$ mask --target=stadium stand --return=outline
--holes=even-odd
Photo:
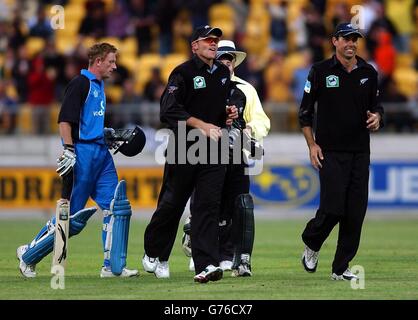
[[[418,5],[412,0],[395,1],[391,0],[330,0],[324,1],[290,0],[216,0],[209,8],[206,19],[211,25],[219,27],[224,31],[224,39],[233,39],[239,48],[248,52],[248,58],[238,70],[246,79],[258,79],[256,86],[264,102],[276,104],[271,110],[290,110],[289,117],[295,122],[295,110],[297,103],[293,90],[295,70],[305,66],[304,50],[310,49],[313,29],[309,22],[316,12],[321,15],[315,26],[326,31],[320,46],[315,48],[326,58],[334,53],[329,37],[336,23],[353,15],[350,11],[354,5],[362,5],[365,9],[374,8],[386,9],[385,19],[393,24],[398,31],[399,36],[395,35],[392,41],[396,49],[394,69],[391,77],[400,93],[406,96],[408,103],[418,110],[417,102],[418,74]],[[151,28],[151,51],[147,53],[140,52],[141,45],[132,30],[133,17],[126,31],[127,37],[119,38],[106,36],[98,38],[79,35],[80,26],[87,13],[86,9],[90,3],[103,3],[107,15],[113,10],[115,1],[123,1],[129,14],[131,0],[67,0],[64,7],[65,13],[65,28],[54,30],[53,38],[58,52],[66,63],[56,70],[58,77],[55,82],[56,90],[54,103],[51,109],[51,119],[55,117],[65,84],[70,80],[65,77],[68,63],[76,63],[80,68],[86,65],[86,49],[96,42],[101,41],[111,42],[119,49],[118,64],[127,69],[134,82],[135,93],[141,96],[153,69],[158,67],[165,82],[173,68],[190,57],[190,48],[189,39],[193,29],[193,12],[189,11],[185,1],[177,1],[177,15],[172,26],[172,52],[163,56],[159,54],[159,32],[157,22]],[[7,83],[8,96],[20,102],[16,133],[28,134],[32,132],[31,117],[31,109],[25,98],[25,77],[30,66],[30,61],[37,53],[44,57],[45,39],[29,36],[29,22],[35,20],[37,11],[44,1],[22,1],[24,10],[16,11],[16,2],[9,0],[3,1],[14,14],[5,20],[6,31],[0,35],[0,81]],[[271,46],[272,10],[280,9],[284,11],[285,42],[282,47]],[[122,84],[116,84],[111,82],[107,89],[110,100],[109,107],[120,102],[124,94]],[[359,54],[374,64],[374,52],[369,52],[370,48],[363,39],[358,48]],[[28,60],[18,58],[18,50],[22,45],[27,49]],[[156,6],[152,7],[146,17],[156,20]],[[45,7],[47,15],[51,18],[52,3]],[[56,131],[55,123],[51,120],[50,129],[51,134]],[[372,23],[374,18],[372,9],[368,23]],[[297,131],[297,125],[294,123],[289,126]],[[259,73],[266,88],[260,84]],[[48,68],[57,68],[57,65],[47,65]],[[0,133],[4,131],[0,123]],[[281,129],[273,124],[273,128]],[[416,123],[413,129],[418,129]]]

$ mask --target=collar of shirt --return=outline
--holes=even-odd
[[[212,74],[213,74],[216,69],[218,68],[217,63],[215,60],[212,66],[212,68],[207,64],[200,59],[195,53],[192,58],[193,60],[196,64],[198,68],[199,69],[203,69],[203,68],[208,72]]]
[[[80,73],[80,74],[85,76],[86,77],[91,81],[95,80],[96,81],[103,85],[103,80],[101,81],[98,80],[95,75],[88,70],[86,69],[82,69]]]

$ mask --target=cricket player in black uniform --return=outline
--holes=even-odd
[[[338,242],[332,268],[331,280],[350,280],[358,277],[349,270],[349,262],[354,258],[359,246],[362,225],[367,208],[370,155],[370,131],[377,131],[382,125],[383,109],[378,100],[377,79],[378,75],[375,69],[356,54],[359,39],[362,35],[359,30],[349,23],[342,23],[337,26],[332,38],[332,42],[336,49],[334,57],[313,65],[305,85],[304,94],[299,113],[299,121],[308,146],[311,163],[319,172],[320,184],[320,204],[315,217],[308,222],[301,236],[306,246],[302,258],[302,264],[307,272],[316,272],[320,248],[336,224],[339,224]],[[314,125],[315,103],[317,103],[315,130],[315,137],[312,129]]]
[[[222,129],[226,127],[227,113],[232,108],[227,108],[227,102],[230,79],[228,68],[215,60],[218,43],[222,33],[221,29],[204,26],[196,29],[192,34],[191,47],[194,54],[191,59],[176,67],[171,74],[166,88],[161,97],[160,120],[170,128],[173,133],[170,137],[164,171],[163,182],[156,209],[146,229],[144,237],[144,246],[145,252],[142,262],[144,269],[155,274],[157,278],[169,278],[168,260],[175,240],[179,222],[187,202],[194,190],[194,200],[193,205],[197,213],[194,217],[191,233],[194,240],[192,245],[196,276],[193,278],[197,282],[217,281],[222,278],[223,272],[219,265],[219,229],[218,224],[222,191],[227,161],[222,165],[218,158],[215,162],[211,159],[212,150],[209,145],[214,143],[219,152]],[[182,125],[189,132],[193,129],[199,129],[193,132],[202,134],[208,146],[207,152],[199,148],[198,153],[207,160],[192,164],[187,154],[196,141],[181,141],[181,129]],[[173,158],[170,149],[176,149],[174,164],[169,158]],[[181,150],[182,143],[186,143],[185,150]]]
[[[231,75],[231,90],[228,104],[235,106],[238,111],[238,118],[233,121],[229,128],[231,153],[222,193],[221,210],[219,226],[220,230],[220,267],[224,272],[232,270],[232,277],[252,276],[251,260],[255,231],[254,206],[252,197],[250,193],[250,184],[248,160],[252,155],[256,158],[264,155],[259,141],[267,135],[270,129],[270,121],[264,111],[256,90],[252,85],[234,74],[234,69],[246,58],[246,53],[237,50],[233,41],[227,40],[221,40],[218,45],[217,60],[224,64],[229,68]],[[192,242],[189,233],[192,219],[190,215],[183,228],[185,232],[182,241],[182,247],[187,256],[191,256],[192,252],[191,247]],[[193,270],[193,259],[191,259],[189,269]],[[255,151],[255,143],[260,147]]]

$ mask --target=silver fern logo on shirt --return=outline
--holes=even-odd
[[[201,76],[197,76],[193,78],[194,88],[195,89],[201,89],[206,87],[205,78]]]
[[[326,77],[326,87],[328,88],[339,87],[339,77],[335,75],[330,75]]]
[[[362,85],[368,81],[368,78],[364,78],[360,80],[360,85]]]

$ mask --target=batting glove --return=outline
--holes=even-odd
[[[65,144],[63,153],[57,160],[57,168],[56,172],[62,177],[66,176],[67,174],[71,172],[76,162],[76,156],[75,152],[74,145]]]
[[[105,144],[107,145],[108,149],[117,149],[121,143],[120,141],[117,141],[118,137],[116,134],[116,132],[113,128],[109,128],[105,127],[104,130],[104,136]]]

